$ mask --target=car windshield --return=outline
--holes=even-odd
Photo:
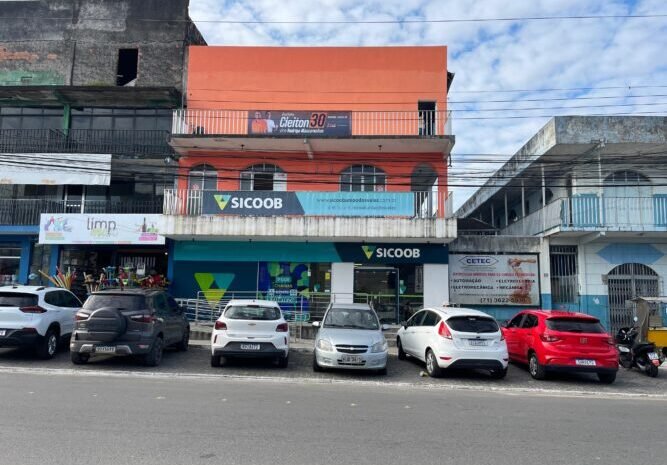
[[[235,305],[227,308],[224,314],[225,317],[230,319],[247,320],[277,320],[281,318],[281,310],[275,307],[252,305]]]
[[[96,310],[101,308],[110,307],[130,311],[146,309],[145,298],[143,295],[119,294],[93,294],[87,299],[82,308],[85,310]]]
[[[323,323],[323,327],[336,328],[362,329],[365,330],[375,330],[379,329],[379,322],[374,312],[369,309],[357,309],[339,308],[333,307],[328,311]]]
[[[459,332],[482,333],[493,333],[499,331],[499,327],[495,320],[489,317],[475,316],[460,316],[447,319],[447,325],[453,330]]]
[[[0,307],[22,307],[33,306],[37,305],[38,301],[38,297],[35,295],[22,293],[2,292],[0,295]]]
[[[585,318],[550,318],[546,320],[547,328],[554,331],[564,332],[585,333],[604,333],[605,331],[599,321],[600,320]]]

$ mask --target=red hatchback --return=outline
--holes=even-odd
[[[530,375],[536,379],[544,379],[548,372],[562,371],[569,372],[583,372],[596,373],[602,383],[614,383],[618,369],[618,355],[614,339],[608,335],[598,319],[586,314],[558,311],[536,310],[527,310],[519,313],[505,324],[502,329],[507,344],[510,361],[528,364]]]

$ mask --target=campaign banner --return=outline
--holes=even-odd
[[[305,136],[309,135],[326,136],[351,136],[351,112],[337,111],[296,111],[250,110],[248,114],[248,135],[278,135]]]
[[[206,191],[203,198],[202,213],[208,215],[272,216],[291,215],[320,216],[388,217],[413,217],[415,212],[415,198],[413,192],[291,192],[257,191]]]
[[[489,254],[451,254],[449,262],[449,276],[450,302],[463,305],[540,306],[539,266],[537,255],[523,254],[509,254],[505,255]]]
[[[159,234],[161,226],[162,215],[152,214],[41,214],[40,222],[39,239],[39,244],[124,244],[161,245],[165,244],[165,238]]]

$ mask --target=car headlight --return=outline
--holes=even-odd
[[[333,348],[332,344],[328,341],[323,339],[319,339],[317,342],[317,348],[323,351],[332,352],[334,351]]]
[[[387,351],[388,347],[387,341],[385,339],[374,344],[371,348],[371,352],[374,353],[378,353]]]

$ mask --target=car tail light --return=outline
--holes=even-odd
[[[22,328],[22,331],[25,333],[37,333],[37,329],[35,328]]]
[[[155,319],[152,315],[148,314],[143,314],[141,315],[136,315],[130,316],[130,319],[135,322],[142,323],[151,323],[155,321]]]
[[[450,331],[446,324],[443,322],[441,322],[438,329],[438,334],[442,337],[449,339],[453,339]]]
[[[546,334],[541,334],[540,337],[542,341],[552,343],[552,342],[556,342],[560,340],[561,339],[555,336]]]
[[[75,320],[77,321],[86,320],[91,316],[87,313],[81,312],[77,312],[75,316]]]
[[[288,324],[286,323],[280,323],[276,328],[276,332],[287,332],[288,330]]]
[[[216,321],[215,325],[215,329],[218,330],[227,330],[227,326],[225,322],[220,321]]]
[[[38,305],[36,305],[32,306],[20,307],[19,310],[24,313],[38,314],[45,313],[47,310],[42,307]]]

